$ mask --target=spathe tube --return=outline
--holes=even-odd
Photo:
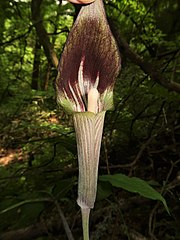
[[[78,195],[77,204],[81,207],[83,224],[84,239],[90,239],[87,238],[88,234],[89,222],[89,215],[90,211],[94,206],[95,198],[96,200],[97,184],[98,170],[100,150],[102,137],[103,128],[105,115],[105,111],[96,114],[91,112],[81,112],[83,113],[78,112],[73,115],[74,125],[76,134],[77,144],[78,158],[79,170],[78,191]]]

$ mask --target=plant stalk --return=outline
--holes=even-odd
[[[83,239],[85,240],[89,240],[89,223],[90,209],[88,208],[81,208],[82,219],[83,233]]]

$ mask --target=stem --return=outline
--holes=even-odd
[[[90,208],[81,208],[82,219],[83,233],[83,239],[85,240],[89,240],[89,222]]]

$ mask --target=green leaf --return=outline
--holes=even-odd
[[[30,199],[19,202],[10,206],[6,208],[1,211],[0,210],[0,215],[8,212],[22,206],[26,204],[30,204],[42,202],[51,202],[53,201],[49,198],[39,198],[35,199]]]
[[[14,225],[18,227],[24,227],[30,224],[34,223],[39,216],[40,214],[45,208],[44,202],[34,202],[26,204],[25,204],[20,207],[17,209],[17,213],[20,213],[16,215],[18,218],[18,220]]]
[[[108,182],[99,182],[97,188],[97,195],[96,200],[99,201],[105,199],[111,195],[112,193],[112,185]]]
[[[162,202],[167,212],[170,214],[166,201],[160,193],[153,188],[145,181],[139,178],[135,177],[129,177],[125,175],[121,174],[117,174],[113,175],[103,175],[98,178],[102,181],[107,181],[111,183],[114,187],[122,188],[128,191],[133,193],[137,193],[144,197],[154,200],[158,200]]]
[[[62,180],[61,180],[58,182],[56,184],[53,190],[53,195],[54,195],[59,198],[60,198],[60,199],[65,197],[70,190],[72,190],[73,187],[76,181],[76,178],[72,177],[74,178],[70,178]]]

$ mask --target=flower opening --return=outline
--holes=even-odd
[[[97,89],[99,96],[97,106],[97,113],[112,108],[113,104],[113,88],[115,80],[120,68],[120,60],[118,48],[109,28],[105,15],[102,0],[97,0],[94,2],[81,8],[80,12],[69,34],[65,47],[60,60],[58,71],[58,76],[56,80],[56,85],[58,101],[68,112],[83,112],[88,111],[88,94],[91,89]]]

